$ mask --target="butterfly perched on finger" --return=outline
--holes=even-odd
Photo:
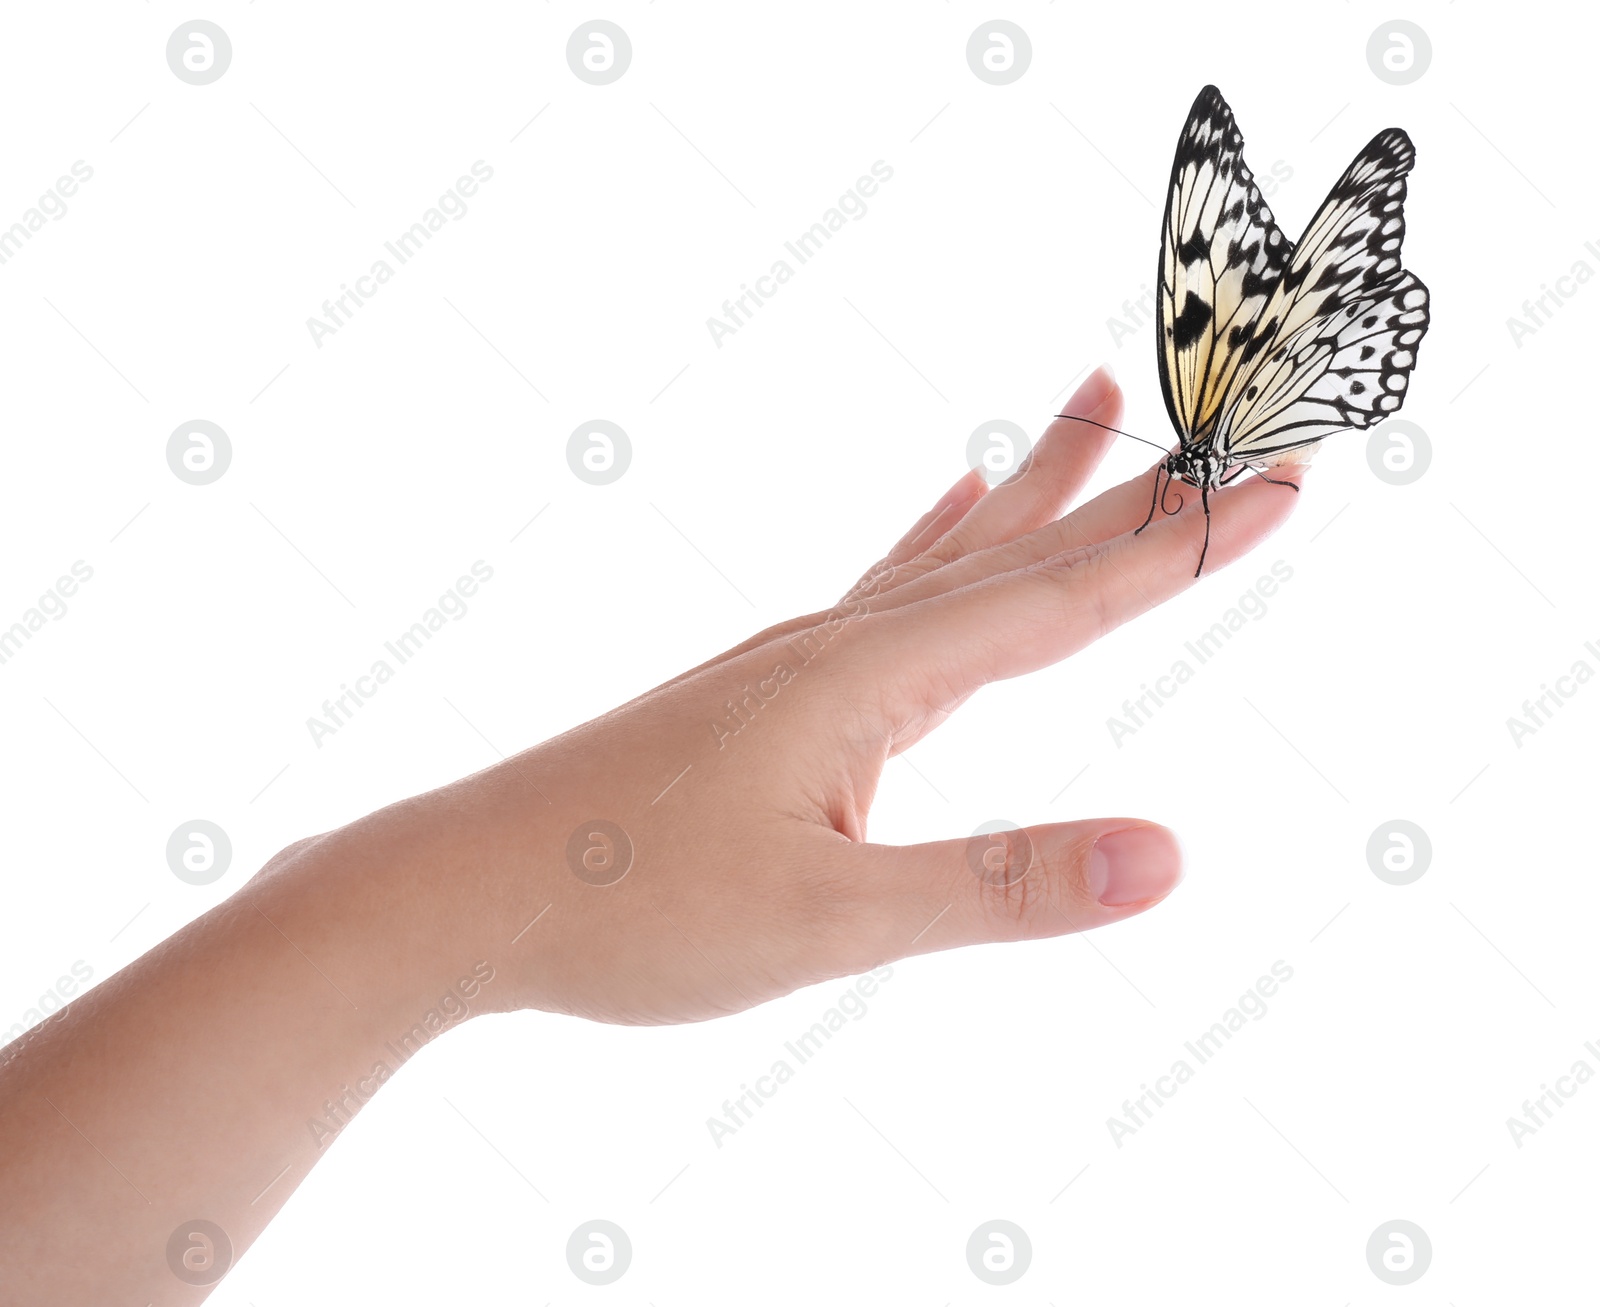
[[[1157,358],[1162,394],[1180,445],[1156,467],[1148,526],[1156,510],[1174,481],[1199,489],[1207,526],[1196,575],[1203,570],[1210,529],[1209,495],[1244,472],[1297,489],[1266,470],[1306,461],[1329,435],[1387,420],[1400,410],[1429,320],[1429,292],[1401,263],[1407,178],[1416,158],[1407,133],[1394,127],[1376,134],[1337,181],[1297,242],[1291,243],[1277,224],[1243,156],[1243,138],[1218,88],[1208,85],[1197,95],[1178,141],[1162,228],[1157,293]]]

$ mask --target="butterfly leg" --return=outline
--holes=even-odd
[[[1266,475],[1255,468],[1246,464],[1241,466],[1247,468],[1265,482],[1276,485],[1286,486],[1298,493],[1300,488],[1296,483],[1287,480],[1272,478]],[[1235,476],[1240,475],[1236,472]]]
[[[1203,570],[1204,563],[1209,546],[1210,522],[1209,501],[1208,503],[1209,488],[1208,484],[1203,483],[1201,487],[1202,504],[1205,517],[1205,533],[1203,545],[1198,565],[1194,576],[1198,578]]]
[[[1153,519],[1160,493],[1161,485],[1162,465],[1158,463],[1156,467],[1151,506],[1145,522],[1140,527],[1135,529],[1134,534],[1138,534],[1144,530]]]

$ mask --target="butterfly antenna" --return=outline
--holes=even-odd
[[[1156,448],[1164,453],[1168,452],[1167,447],[1131,433],[1086,418],[1068,414],[1056,414],[1057,420],[1070,420],[1082,422],[1112,433],[1131,438]]]

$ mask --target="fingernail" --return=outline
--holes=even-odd
[[[1105,906],[1116,907],[1158,899],[1170,893],[1182,878],[1182,858],[1176,839],[1170,831],[1158,826],[1145,826],[1120,830],[1101,837],[1091,850],[1088,869],[1089,887],[1097,901]]]
[[[1110,365],[1102,364],[1082,383],[1067,402],[1062,411],[1082,416],[1091,412],[1103,402],[1115,386],[1115,378]]]

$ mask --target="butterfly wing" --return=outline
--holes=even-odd
[[[1337,183],[1309,225],[1241,350],[1242,362],[1233,374],[1216,433],[1218,448],[1236,460],[1263,466],[1308,459],[1319,441],[1338,430],[1367,427],[1400,409],[1429,319],[1427,287],[1401,266],[1406,178],[1415,160],[1414,148],[1404,132],[1391,128],[1373,139]]]
[[[1172,171],[1159,261],[1158,368],[1168,414],[1185,447],[1208,440],[1258,321],[1286,270],[1291,251],[1242,156],[1242,139],[1230,108],[1215,87],[1207,85],[1196,98],[1179,140]]]
[[[1412,273],[1404,272],[1389,285],[1348,302],[1324,318],[1313,321],[1289,341],[1277,346],[1252,374],[1239,404],[1228,410],[1218,430],[1218,445],[1231,459],[1264,466],[1309,460],[1322,439],[1344,429],[1364,428],[1394,415],[1402,404],[1419,343],[1429,323],[1429,291]]]

